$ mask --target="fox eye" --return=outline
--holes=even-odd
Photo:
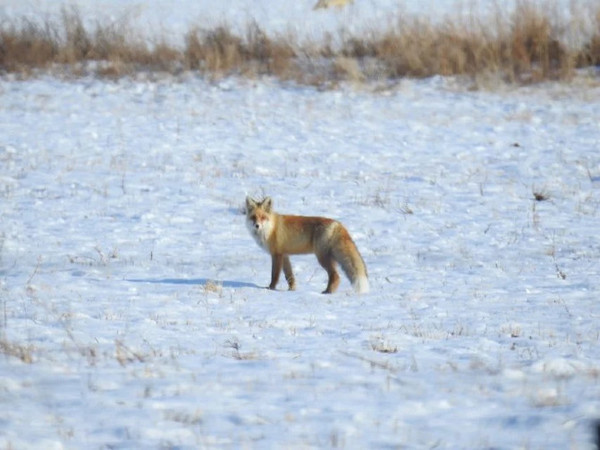
[[[251,217],[250,215],[250,218],[252,221],[256,221],[256,215],[252,215]]]

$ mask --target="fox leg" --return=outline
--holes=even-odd
[[[272,255],[272,261],[271,282],[268,288],[274,290],[278,282],[281,271],[284,264],[284,255],[274,254],[276,255]]]
[[[285,277],[289,287],[289,290],[295,290],[296,288],[295,279],[293,273],[291,264],[290,259],[288,255],[284,255],[283,258],[283,269]]]
[[[292,272],[292,264],[288,255],[284,255],[283,260],[283,272],[285,276],[285,279],[288,283],[289,288],[290,286],[290,291],[296,291],[296,280],[294,277],[294,272]]]
[[[321,266],[327,271],[328,275],[328,283],[326,289],[321,293],[334,293],[336,290],[340,282],[340,278],[337,272],[335,267],[336,263],[331,254],[327,253],[328,254],[317,254],[317,258]]]

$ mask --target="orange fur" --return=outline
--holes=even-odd
[[[342,224],[332,219],[321,217],[312,217],[289,215],[281,215],[272,211],[272,199],[266,198],[260,202],[247,197],[246,202],[247,224],[251,234],[262,248],[272,255],[272,267],[270,289],[275,289],[281,272],[283,270],[290,289],[295,289],[295,280],[288,255],[312,253],[316,255],[319,262],[328,274],[328,283],[324,293],[334,293],[338,286],[340,281],[336,268],[338,262],[351,281],[356,291],[361,293],[368,292],[368,279],[366,267],[363,260],[347,230]]]

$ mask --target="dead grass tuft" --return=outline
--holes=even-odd
[[[33,347],[29,345],[24,345],[12,342],[5,339],[0,339],[0,353],[1,353],[7,356],[14,357],[18,359],[27,364],[31,364],[33,361]]]
[[[228,27],[222,26],[209,30],[193,29],[186,34],[183,55],[185,68],[192,70],[198,70],[210,76],[219,77],[236,72],[243,75],[283,75],[289,68],[295,55],[292,43],[284,39],[276,40],[269,38],[263,30],[254,22],[247,27],[245,38],[234,35]]]
[[[207,293],[211,293],[222,294],[222,283],[221,283],[217,281],[208,280],[204,285],[204,292]]]
[[[550,199],[550,195],[547,193],[543,191],[535,191],[534,190],[533,195],[534,200],[539,202],[546,201]]]

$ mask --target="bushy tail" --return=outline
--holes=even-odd
[[[340,244],[333,249],[333,258],[337,261],[352,284],[354,289],[358,293],[369,293],[369,284],[367,270],[364,261],[355,244],[347,232],[341,237]]]
[[[361,294],[370,292],[369,291],[369,282],[367,277],[366,275],[364,276],[360,276],[353,282],[353,286],[356,292]]]

